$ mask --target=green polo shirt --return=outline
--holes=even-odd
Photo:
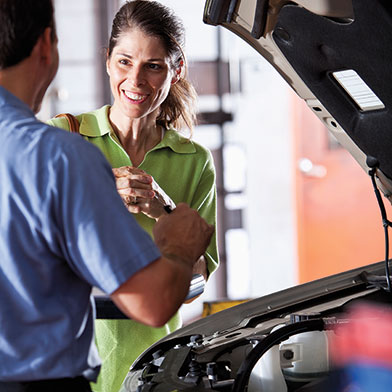
[[[176,204],[184,202],[197,211],[208,222],[216,226],[216,200],[215,171],[212,157],[210,151],[197,143],[182,136],[175,130],[171,129],[165,131],[162,141],[147,153],[143,161],[138,167],[152,176],[159,185],[171,198]],[[139,354],[161,338],[179,328],[181,323],[178,313],[164,327],[158,328],[147,327],[134,321],[124,320],[96,320],[96,338],[98,347],[103,363],[98,383],[92,385],[94,391],[107,392],[117,392],[130,366]],[[108,115],[110,106],[105,106],[97,110],[76,116],[80,125],[80,133],[85,139],[99,148],[106,157],[113,168],[124,166],[133,166],[129,157],[122,147],[109,122]],[[218,257],[216,235],[214,235],[205,255],[208,264],[207,268],[210,275],[218,266]],[[155,220],[149,218],[143,214],[136,214],[135,217],[141,226],[152,235],[152,230]],[[54,118],[47,122],[54,126],[69,130],[68,123],[65,118]]]

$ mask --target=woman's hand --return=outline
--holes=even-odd
[[[155,181],[153,177],[148,174],[141,169],[129,166],[125,166],[113,169],[113,173],[115,177],[117,189],[127,209],[132,213],[143,213],[151,218],[156,219],[167,213],[163,207],[169,205],[173,209],[176,207],[174,202],[170,198],[159,186]]]
[[[203,277],[206,282],[208,277],[207,265],[207,261],[203,255],[202,254],[193,267],[193,274],[201,274]],[[183,303],[187,304],[191,303],[195,300],[200,297],[201,294],[188,300]]]

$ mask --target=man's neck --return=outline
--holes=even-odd
[[[29,70],[29,59],[27,59],[14,66],[1,70],[0,71],[0,85],[14,95],[33,109],[36,90],[34,87],[34,77],[32,74],[31,67]]]

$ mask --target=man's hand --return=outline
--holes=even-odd
[[[193,266],[201,256],[205,253],[215,229],[214,226],[208,224],[199,214],[184,203],[180,203],[172,213],[160,217],[153,229],[154,240],[163,256],[171,259],[189,263]]]

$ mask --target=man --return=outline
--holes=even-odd
[[[44,95],[58,68],[57,40],[51,0],[0,0],[0,273],[0,391],[75,391],[90,391],[89,381],[96,379],[100,363],[93,341],[93,309],[90,299],[91,289],[95,286],[108,293],[119,308],[130,317],[152,326],[161,326],[172,316],[182,303],[187,293],[194,263],[205,251],[214,229],[183,203],[175,211],[159,220],[154,229],[155,244],[127,211],[117,193],[111,169],[101,152],[81,138],[39,122],[34,115],[39,109]]]

